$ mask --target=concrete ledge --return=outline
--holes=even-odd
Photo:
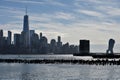
[[[90,56],[94,58],[120,58],[120,53],[109,54],[103,53],[80,53],[78,54],[73,54],[73,56]]]

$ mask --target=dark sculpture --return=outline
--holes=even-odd
[[[109,41],[108,50],[106,52],[108,55],[109,51],[112,55],[113,53],[113,49],[115,42],[115,40],[114,39],[110,39]]]

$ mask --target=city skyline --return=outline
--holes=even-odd
[[[9,30],[13,32],[14,33],[20,33],[22,30],[23,19],[23,15],[25,15],[25,6],[29,7],[28,8],[28,12],[30,23],[30,29],[36,30],[37,33],[41,32],[46,36],[47,36],[49,40],[50,40],[57,37],[58,35],[62,37],[62,40],[64,43],[69,42],[72,44],[79,44],[79,40],[82,39],[89,39],[91,42],[91,44],[107,44],[107,43],[110,38],[114,38],[119,45],[120,41],[118,37],[119,33],[119,10],[120,12],[118,0],[111,0],[107,1],[99,0],[71,0],[67,1],[53,0],[45,0],[37,1],[39,0],[33,1],[28,1],[24,0],[20,1],[14,0],[2,0],[0,4],[1,4],[0,9],[0,15],[1,13],[0,20],[0,25],[1,29],[5,30],[5,32]],[[98,37],[99,35],[99,38],[95,38]],[[6,32],[5,36],[7,34]]]
[[[46,36],[42,35],[42,33],[37,34],[36,32],[35,34],[35,30],[30,30],[29,27],[29,15],[27,13],[27,6],[26,8],[26,14],[24,15],[23,22],[23,29],[20,34],[17,33],[13,34],[13,41],[12,38],[12,32],[10,31],[8,31],[8,35],[6,38],[3,34],[4,31],[1,28],[0,33],[0,50],[1,54],[70,54],[77,53],[80,51],[78,50],[85,52],[89,52],[89,46],[90,45],[86,45],[86,42],[84,41],[80,44],[82,44],[81,49],[78,49],[78,46],[74,45],[70,45],[69,42],[68,42],[64,44],[62,44],[61,36],[59,36],[58,35],[57,40],[53,39],[52,38],[49,44],[48,41],[48,40]],[[85,46],[86,46],[88,47],[86,50]]]

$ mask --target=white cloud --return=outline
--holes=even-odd
[[[117,0],[75,0],[74,5],[78,7],[76,8],[79,8],[78,12],[81,12],[88,15],[95,16],[93,15],[98,16],[102,16],[103,15],[107,17],[118,16],[120,15],[119,13],[120,13],[119,1]]]
[[[68,13],[61,12],[57,12],[57,14],[56,12],[54,17],[58,19],[66,19],[64,20],[74,19],[75,18],[72,14]]]
[[[96,8],[102,11],[107,14],[109,14],[107,16],[111,17],[116,16],[120,16],[119,12],[120,14],[120,8],[116,7],[112,6],[114,7],[110,6],[105,6],[107,7],[103,6],[100,6]]]
[[[28,4],[32,4],[45,5],[46,4],[59,6],[66,6],[66,5],[60,2],[53,0],[46,0],[40,1],[28,0],[4,0],[7,1],[12,2],[23,3]]]
[[[58,6],[66,6],[66,4],[59,2],[56,0],[45,0],[46,3]]]
[[[34,4],[43,4],[43,2],[37,1],[24,0],[4,0],[6,1],[15,2],[22,3],[26,3],[29,4],[27,3]]]
[[[85,14],[91,16],[99,17],[103,17],[105,16],[101,13],[96,11],[88,10],[76,10],[77,12]]]
[[[17,16],[21,16],[25,14],[25,9],[23,8],[15,8],[11,7],[7,6],[9,7],[4,6],[0,6],[0,11],[1,13],[4,12],[3,16],[9,16],[13,17]],[[5,14],[8,13],[10,14]]]
[[[6,24],[0,24],[0,29],[7,30],[15,30],[13,29],[17,30],[15,29],[21,29],[21,25],[20,25],[17,23],[10,23]]]

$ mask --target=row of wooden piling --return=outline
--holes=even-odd
[[[120,65],[120,59],[116,61],[117,60],[109,60],[107,59],[103,60],[99,59],[93,60],[81,60],[83,59],[79,60],[72,60],[58,59],[52,60],[54,59],[45,59],[41,60],[37,59],[32,60],[22,59],[0,59],[0,63],[19,63],[32,64],[64,64],[62,63],[69,64],[81,64],[85,65],[83,64],[92,65]]]

